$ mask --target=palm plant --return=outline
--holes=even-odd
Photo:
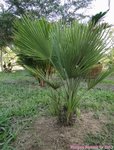
[[[78,115],[80,104],[80,98],[78,92],[81,82],[85,81],[88,86],[87,90],[92,88],[103,79],[113,71],[113,69],[110,70],[108,69],[102,72],[94,79],[88,78],[88,73],[92,67],[98,63],[104,56],[107,50],[107,45],[111,41],[108,35],[109,29],[104,31],[104,26],[97,25],[96,29],[92,23],[87,24],[83,24],[76,21],[72,22],[70,25],[66,25],[66,24],[62,22],[58,22],[54,23],[50,26],[50,31],[48,27],[48,23],[43,19],[39,21],[32,21],[27,17],[23,17],[21,21],[15,22],[15,33],[14,31],[15,44],[18,46],[17,53],[25,54],[31,57],[35,57],[39,61],[47,61],[51,63],[58,72],[59,76],[60,83],[56,83],[49,78],[45,76],[42,70],[38,69],[37,72],[40,78],[44,80],[48,85],[52,87],[51,95],[53,107],[55,112],[58,117],[59,122],[63,125],[69,125],[73,124],[74,120],[74,116]],[[32,71],[35,72],[35,70],[31,68]]]
[[[44,87],[45,83],[44,80],[43,80],[39,78],[39,74],[37,70],[38,70],[40,69],[46,77],[47,75],[49,79],[49,76],[51,76],[53,71],[53,67],[51,63],[50,65],[50,62],[46,60],[45,61],[43,60],[38,60],[34,57],[26,55],[26,54],[21,51],[18,51],[18,64],[20,64],[22,66],[34,76],[39,82],[41,87]],[[48,33],[50,29],[50,25],[46,20],[42,20],[46,22],[44,23],[47,23],[47,29],[46,38],[48,38]],[[14,51],[16,50],[15,48]]]
[[[18,60],[17,62],[33,75],[39,82],[40,86],[43,87],[45,86],[45,83],[43,79],[42,81],[39,77],[39,73],[36,71],[40,69],[44,74],[44,75],[49,77],[50,76],[52,75],[53,66],[49,63],[49,61],[36,60],[34,57],[27,56],[20,53],[19,55],[18,53]],[[34,68],[34,72],[33,70]]]

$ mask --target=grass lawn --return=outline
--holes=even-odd
[[[114,145],[114,84],[114,75],[112,75],[106,79],[94,89],[91,90],[82,97],[81,106],[81,113],[74,126],[72,127],[60,127],[56,125],[56,118],[50,115],[49,108],[49,96],[50,91],[47,86],[43,88],[39,87],[38,83],[30,74],[25,71],[17,71],[13,73],[0,73],[0,149],[3,150],[48,150],[46,146],[48,146],[49,150],[67,150],[69,145],[73,144],[98,145]],[[82,87],[80,90],[80,95],[84,90]]]

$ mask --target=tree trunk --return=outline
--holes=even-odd
[[[40,85],[41,87],[45,87],[45,81],[44,80],[40,80]]]
[[[3,71],[3,58],[2,47],[1,50],[1,71]]]

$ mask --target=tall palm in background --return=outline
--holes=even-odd
[[[79,87],[81,82],[86,82],[88,86],[87,90],[92,88],[103,79],[113,71],[113,69],[109,70],[102,71],[95,79],[88,78],[88,73],[92,67],[96,64],[105,56],[107,49],[107,45],[109,45],[110,39],[108,34],[110,29],[104,30],[105,25],[97,25],[97,28],[94,23],[84,24],[80,23],[76,21],[72,22],[69,26],[62,22],[56,22],[51,25],[50,30],[48,27],[48,22],[43,19],[39,21],[32,21],[27,17],[23,17],[21,21],[15,22],[15,29],[14,35],[15,39],[15,43],[18,48],[16,52],[18,54],[28,55],[28,57],[32,57],[39,61],[45,61],[50,62],[57,71],[59,75],[60,84],[55,83],[54,81],[47,77],[41,69],[37,69],[37,74],[38,72],[40,78],[42,79],[54,89],[51,91],[51,95],[53,107],[55,112],[58,117],[59,122],[63,125],[69,125],[73,124],[74,120],[74,116],[78,114],[80,105],[80,98],[78,94]],[[33,68],[29,68],[31,71],[36,72]]]

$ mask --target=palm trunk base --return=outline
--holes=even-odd
[[[40,80],[40,85],[41,87],[45,87],[45,81],[44,80]]]
[[[64,108],[66,107],[63,107],[60,112],[58,116],[58,123],[62,126],[73,126],[76,120],[76,114],[74,113],[70,113],[72,114],[67,115],[67,109]]]

